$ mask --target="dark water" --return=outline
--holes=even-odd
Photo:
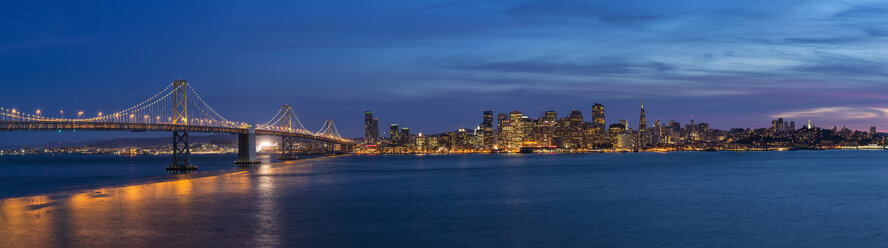
[[[553,155],[378,156],[349,156],[290,162],[239,173],[120,187],[108,187],[84,192],[13,198],[0,201],[0,246],[48,245],[53,246],[219,246],[238,247],[261,246],[314,247],[888,247],[888,153],[880,151],[798,151],[747,153],[714,152]]]

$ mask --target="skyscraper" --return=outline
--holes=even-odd
[[[400,129],[400,132],[398,136],[399,142],[399,144],[404,145],[406,145],[410,143],[410,133],[409,128],[405,127]]]
[[[379,135],[378,118],[374,117],[371,111],[365,111],[365,138],[364,140],[366,144],[374,144],[378,141]]]
[[[480,126],[483,129],[488,128],[492,129],[493,127],[493,111],[491,110],[483,110],[483,118],[482,122]]]
[[[392,143],[397,145],[399,142],[400,141],[399,136],[399,125],[397,124],[391,124],[390,127],[390,140]]]
[[[509,113],[510,130],[507,134],[508,138],[508,143],[507,145],[508,149],[517,150],[521,148],[521,144],[524,138],[524,129],[523,116],[522,112],[518,111],[513,111]]]
[[[593,107],[592,126],[593,138],[592,145],[598,146],[607,143],[606,133],[605,110],[604,106],[600,103],[595,103]]]
[[[644,148],[647,144],[648,138],[645,113],[644,102],[643,97],[641,101],[640,115],[640,119],[637,138],[637,147],[640,148]]]
[[[554,137],[555,133],[555,129],[557,118],[557,113],[554,111],[546,111],[543,115],[533,123],[532,137],[535,142],[537,142],[537,146],[550,146],[555,145]]]
[[[511,130],[509,115],[505,113],[499,113],[498,116],[497,130],[496,131],[497,139],[496,143],[497,143],[499,149],[505,149],[508,143],[508,134]]]
[[[478,128],[480,132],[475,135],[480,135],[480,146],[486,149],[491,149],[494,143],[493,115],[493,110],[483,110],[483,118],[482,122]]]
[[[584,124],[583,116],[580,110],[572,110],[569,116],[570,123],[569,125],[570,129],[569,133],[570,139],[570,148],[575,148],[575,149],[584,147],[584,134],[583,129],[585,125]]]

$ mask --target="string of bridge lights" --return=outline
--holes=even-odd
[[[79,111],[76,119],[47,117],[39,115],[40,110],[37,110],[37,115],[21,112],[14,108],[8,108],[0,107],[0,117],[6,117],[6,119],[11,119],[25,121],[48,121],[65,122],[109,121],[115,119],[120,122],[128,122],[119,118],[129,116],[130,121],[136,119],[136,112],[141,116],[142,111],[147,109],[149,110],[144,112],[153,112],[156,118],[158,123],[160,123],[162,110],[156,109],[148,109],[153,106],[166,105],[166,103],[162,104],[157,103],[168,99],[176,90],[170,90],[176,83],[172,83],[151,97],[137,104],[125,109],[111,114],[103,115],[99,111],[98,116],[90,118],[79,118],[83,113],[83,111]],[[305,129],[298,117],[294,114],[292,108],[284,112],[280,109],[267,123],[256,126],[263,129],[302,133],[313,135],[319,135],[343,141],[348,140],[341,137],[332,120],[325,122],[324,126],[318,132],[314,133]],[[188,89],[196,96],[196,101],[193,97],[190,101],[206,118],[191,118],[194,120],[211,124],[216,123],[222,126],[236,128],[248,126],[246,122],[234,122],[225,118],[213,109],[196,91],[193,87],[187,85]],[[288,113],[296,122],[298,128],[278,126],[277,125]],[[150,122],[152,114],[145,114],[144,117],[146,123]]]

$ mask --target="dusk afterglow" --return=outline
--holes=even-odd
[[[304,122],[319,127],[327,117],[337,119],[345,137],[361,137],[360,112],[368,108],[377,112],[385,123],[397,121],[426,132],[443,132],[458,127],[473,128],[481,108],[504,112],[519,109],[535,115],[549,109],[564,112],[574,109],[589,111],[593,102],[606,103],[611,119],[632,118],[639,98],[647,98],[650,119],[686,121],[692,118],[709,121],[715,128],[764,128],[772,118],[814,119],[816,124],[864,130],[871,126],[886,128],[886,72],[888,5],[878,1],[634,1],[553,1],[384,1],[286,1],[266,4],[230,3],[212,5],[172,2],[163,4],[110,1],[99,3],[51,3],[24,1],[8,3],[0,12],[4,33],[0,40],[0,79],[6,88],[0,97],[22,110],[43,109],[49,114],[61,110],[91,114],[129,105],[179,77],[189,80],[218,110],[246,122],[259,122],[274,111],[280,104],[289,103]],[[0,139],[4,143],[16,142],[9,137]]]

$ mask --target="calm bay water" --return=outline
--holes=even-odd
[[[0,246],[26,246],[38,244],[53,246],[192,246],[391,247],[886,247],[888,242],[888,151],[796,151],[745,153],[721,152],[644,153],[557,155],[366,156],[343,156],[263,165],[256,169],[212,176],[157,181],[153,176],[149,183],[0,200]],[[93,166],[80,160],[70,167]],[[46,168],[65,167],[67,160]],[[4,187],[17,187],[4,181]]]

